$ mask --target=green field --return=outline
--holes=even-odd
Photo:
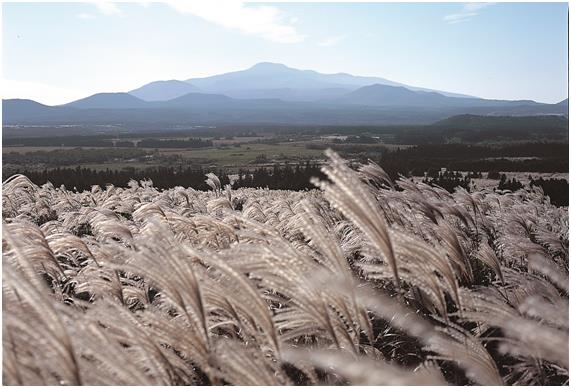
[[[288,142],[273,144],[249,143],[238,146],[224,146],[188,149],[174,149],[164,148],[160,149],[140,148],[152,156],[145,160],[111,160],[101,163],[89,163],[78,161],[77,165],[99,170],[112,169],[121,169],[127,167],[139,169],[149,167],[176,165],[180,164],[207,167],[223,168],[230,171],[235,171],[241,168],[278,163],[282,164],[287,162],[294,163],[323,158],[323,150],[307,149],[304,142]],[[2,151],[4,155],[11,152],[26,153],[40,151],[69,150],[79,148],[77,147],[3,147]],[[88,147],[82,149],[99,149],[104,153],[106,148]],[[134,149],[129,147],[126,151]]]
[[[299,143],[259,144],[257,143],[250,143],[239,147],[214,148],[196,149],[162,149],[158,152],[165,155],[178,155],[190,161],[194,160],[198,162],[206,160],[221,167],[239,167],[256,163],[256,158],[263,154],[269,162],[302,161],[313,159],[319,159],[323,157],[323,152],[319,150],[314,150],[306,148],[303,144]]]

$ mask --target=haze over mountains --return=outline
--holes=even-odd
[[[129,122],[202,124],[206,123],[329,124],[358,125],[381,124],[429,123],[457,114],[513,115],[568,114],[568,100],[555,104],[542,104],[529,100],[515,101],[482,99],[459,94],[413,87],[376,77],[361,77],[343,73],[333,74],[324,74],[309,70],[297,70],[281,64],[260,63],[248,69],[209,77],[185,80],[156,81],[124,93],[100,93],[63,105],[50,107],[30,100],[3,100],[3,124],[44,124]]]

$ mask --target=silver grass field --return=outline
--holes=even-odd
[[[215,174],[206,176],[212,191],[204,192],[179,187],[159,192],[149,181],[131,182],[128,188],[108,187],[77,193],[48,184],[38,187],[20,174],[3,183],[3,383],[11,385],[291,385],[447,385],[566,385],[569,377],[568,278],[568,209],[553,206],[540,190],[499,193],[486,189],[470,193],[458,188],[453,195],[442,189],[403,179],[393,183],[379,166],[371,163],[353,171],[338,155],[328,151],[327,181],[315,182],[316,190],[302,192],[222,188]]]

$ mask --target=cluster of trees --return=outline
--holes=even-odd
[[[535,180],[533,179],[530,180],[530,186],[538,186],[542,188],[544,193],[550,197],[551,203],[557,206],[569,206],[569,182],[564,179],[545,179],[541,178]]]
[[[238,179],[233,182],[232,188],[247,187],[259,187],[273,189],[296,190],[302,190],[315,188],[310,181],[311,177],[317,177],[321,179],[326,179],[317,164],[312,164],[308,161],[304,164],[298,164],[294,167],[286,163],[283,167],[277,164],[273,168],[269,169],[264,167],[260,167],[252,172],[239,171],[238,175]]]
[[[430,125],[406,128],[396,134],[396,141],[403,144],[424,144],[428,143],[441,144],[451,140],[466,143],[512,141],[539,141],[546,139],[564,141],[568,139],[568,118],[554,115],[534,116],[491,116],[466,114],[454,116]]]
[[[453,171],[447,170],[443,171],[440,169],[429,168],[426,173],[426,177],[431,178],[447,178],[449,177],[456,178],[456,177],[461,178],[463,173],[457,171]],[[483,178],[483,174],[478,171],[472,171],[467,173],[466,177],[471,178]],[[498,177],[497,179],[499,179],[499,175]]]
[[[81,148],[75,148],[71,149],[58,149],[47,151],[35,151],[23,153],[15,152],[3,153],[3,163],[24,166],[43,165],[56,167],[57,166],[65,166],[81,164],[102,163],[115,159],[125,160],[126,159],[141,158],[145,156],[150,155],[150,151],[139,149],[123,149],[107,148],[103,149]]]
[[[125,187],[132,178],[137,181],[150,179],[155,187],[161,189],[168,189],[176,186],[191,187],[198,190],[210,190],[209,186],[205,182],[205,175],[208,171],[200,168],[166,167],[156,167],[140,170],[133,168],[126,168],[119,170],[98,170],[79,167],[73,168],[62,168],[16,171],[25,175],[33,182],[38,185],[43,185],[49,181],[57,187],[63,185],[69,190],[81,191],[90,189],[94,185],[105,186],[111,184],[118,187]],[[239,171],[237,179],[232,183],[232,188],[248,187],[290,190],[305,190],[315,188],[310,181],[312,177],[326,179],[319,166],[309,161],[303,164],[281,166],[277,164],[272,168],[260,167],[253,171]],[[450,192],[454,191],[456,187],[462,187],[469,191],[471,190],[471,179],[483,177],[480,172],[472,172],[465,175],[456,171],[438,171],[440,172],[427,174],[423,181],[428,184],[440,186]],[[544,193],[550,197],[551,203],[557,206],[568,206],[569,200],[569,182],[564,179],[534,179],[530,177],[530,187],[536,186],[542,188]],[[497,189],[514,191],[525,187],[522,183],[514,178],[510,179],[504,174],[500,174]],[[220,179],[222,186],[231,183],[228,176],[223,170],[213,171]],[[495,172],[489,172],[488,177]]]
[[[549,196],[551,204],[558,206],[568,206],[569,202],[569,182],[564,179],[555,179],[557,178],[544,179],[540,177],[539,179],[533,179],[530,175],[529,180],[529,187],[541,187],[545,195]],[[501,190],[506,190],[515,191],[525,187],[522,183],[514,178],[508,179],[505,174],[501,174],[500,181],[497,188]]]
[[[133,140],[126,139],[115,135],[98,135],[92,136],[70,135],[69,136],[43,137],[36,137],[20,138],[16,137],[10,138],[3,138],[3,142],[4,146],[24,146],[47,147],[109,147],[134,148],[135,144]],[[156,137],[146,137],[138,142],[138,147],[143,148],[196,148],[211,147],[213,144],[211,140],[204,140],[200,138],[176,139],[167,139]],[[136,138],[136,133],[131,137]]]
[[[422,182],[432,185],[436,185],[441,187],[452,193],[456,187],[462,187],[469,191],[471,190],[471,178],[481,178],[483,174],[471,172],[465,175],[459,172],[453,171],[442,171],[435,174],[427,174]],[[563,179],[544,179],[540,177],[539,179],[534,179],[530,176],[529,188],[534,186],[541,187],[545,195],[549,197],[552,204],[556,206],[568,206],[569,202],[569,184],[567,180]],[[495,172],[491,172],[487,175],[489,179],[499,179],[497,189],[515,191],[526,188],[517,178],[508,179],[506,174],[500,174]]]
[[[204,140],[200,138],[178,139],[169,139],[165,140],[150,138],[141,140],[137,145],[142,148],[199,148],[212,147],[213,145],[212,140]]]
[[[41,185],[50,182],[57,187],[63,185],[69,190],[81,191],[90,189],[94,185],[105,186],[111,184],[118,187],[125,187],[131,179],[138,181],[150,179],[155,187],[161,189],[171,188],[176,186],[191,187],[198,190],[209,190],[209,186],[205,182],[207,170],[176,167],[159,167],[142,170],[131,168],[125,168],[121,170],[95,170],[78,166],[77,168],[67,168],[45,169],[41,171],[26,171],[20,172],[29,178],[34,184]],[[222,171],[214,171],[218,176],[223,186],[230,183],[229,176]]]
[[[471,177],[469,173],[464,177],[462,173],[454,171],[442,171],[438,172],[436,176],[432,176],[428,175],[423,179],[423,182],[432,185],[436,185],[441,187],[451,193],[458,187],[462,187],[470,192]]]
[[[507,179],[506,175],[502,174],[497,188],[500,190],[507,190],[514,191],[524,188],[523,184],[519,181],[514,178],[510,179],[512,180]]]
[[[518,171],[541,172],[565,172],[569,170],[568,149],[568,144],[554,143],[529,143],[527,144],[508,145],[501,147],[489,147],[460,144],[427,144],[406,148],[400,148],[382,153],[378,162],[392,178],[396,178],[400,175],[409,176],[413,175],[421,176],[429,169],[439,170],[443,167],[455,171]],[[514,160],[509,158],[523,158]],[[522,159],[527,157],[532,159]]]
[[[534,143],[508,144],[501,146],[486,146],[466,144],[427,144],[401,149],[402,153],[410,157],[424,157],[428,156],[446,159],[458,159],[462,158],[469,159],[473,159],[499,157],[563,157],[568,155],[568,144],[564,143],[544,142],[538,142]]]
[[[175,186],[191,187],[198,190],[209,190],[209,186],[205,182],[207,171],[200,168],[166,167],[156,167],[139,170],[132,168],[126,168],[119,170],[98,170],[79,167],[73,168],[60,168],[39,170],[19,171],[36,184],[41,185],[50,182],[57,187],[63,185],[69,190],[75,190],[79,191],[88,190],[95,184],[104,187],[109,184],[119,187],[125,187],[131,179],[138,181],[151,179],[155,188],[163,189],[171,188]],[[253,171],[239,171],[238,177],[232,184],[232,188],[247,187],[292,190],[302,190],[315,188],[309,181],[313,177],[325,178],[318,165],[307,162],[305,164],[289,165],[281,166],[277,164],[272,168],[261,167]],[[217,174],[223,187],[231,182],[228,176],[223,170],[212,171]]]
[[[380,141],[379,137],[374,137],[366,135],[349,135],[345,140],[337,139],[332,139],[332,143],[341,144],[346,143],[353,144],[351,143],[358,144],[370,144],[379,143]]]
[[[212,147],[214,143],[210,140],[204,140],[200,138],[178,139],[145,138],[136,142],[129,140],[114,141],[113,143],[115,147],[126,148],[133,148],[136,146],[140,148],[197,148]]]
[[[112,145],[112,142],[109,136],[101,135],[93,136],[71,135],[66,136],[34,137],[12,137],[14,138],[7,137],[3,137],[3,146],[23,146],[46,147],[59,147],[63,146],[70,147],[108,147]]]

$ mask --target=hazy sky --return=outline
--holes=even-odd
[[[3,3],[2,98],[31,98],[47,104],[61,103],[102,91],[127,91],[154,80],[185,79],[244,69],[263,61],[280,62],[292,67],[330,73],[339,72],[382,77],[411,85],[498,99],[532,99],[543,102],[557,102],[567,97],[567,36],[567,3],[269,3],[242,3],[238,1],[203,1],[183,0],[166,3]]]

